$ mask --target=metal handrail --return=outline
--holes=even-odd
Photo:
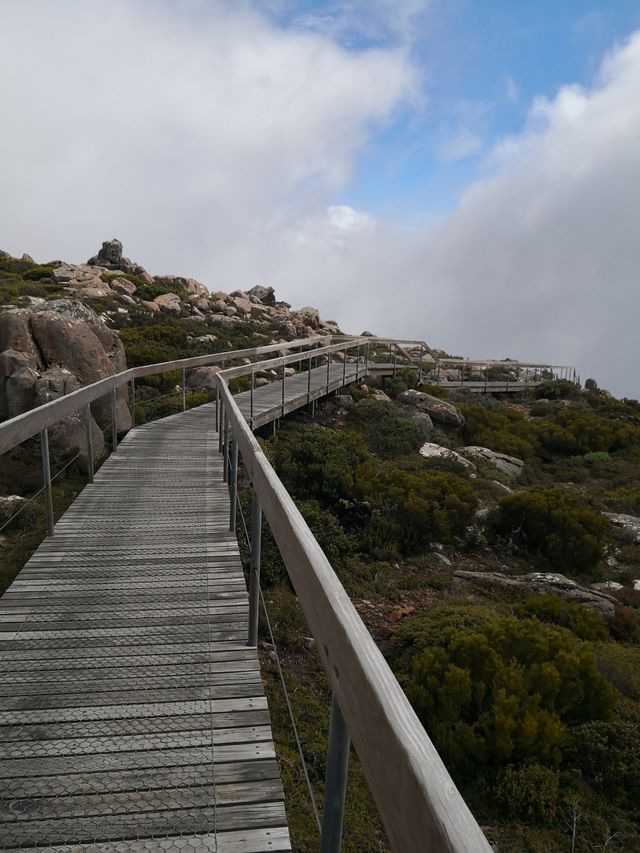
[[[352,739],[392,845],[395,851],[429,850],[435,853],[490,853],[491,848],[393,674],[296,505],[271,466],[231,394],[227,382],[231,370],[217,376],[221,408],[217,416],[224,431],[225,459],[232,441],[227,477],[233,494],[239,453],[254,489],[252,530],[260,531],[259,516],[263,510],[313,636],[333,692],[330,741],[338,742],[330,756],[345,750],[344,723]],[[250,586],[250,609],[256,610],[259,570],[252,555]],[[324,842],[321,849],[337,849]],[[236,519],[232,511],[231,528]]]

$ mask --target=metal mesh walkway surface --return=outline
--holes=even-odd
[[[55,535],[42,543],[0,602],[0,845],[3,850],[74,851],[219,851],[225,853],[290,850],[281,784],[255,648],[247,648],[247,594],[236,538],[229,530],[229,496],[223,478],[212,404],[133,429],[55,526]]]

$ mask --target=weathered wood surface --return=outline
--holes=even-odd
[[[46,851],[221,851],[229,853],[290,850],[281,785],[255,649],[246,649],[247,597],[236,537],[228,531],[229,503],[214,425],[214,407],[209,405],[132,430],[56,526],[54,537],[42,543],[0,602],[0,848]]]

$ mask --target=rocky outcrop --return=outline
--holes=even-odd
[[[76,300],[53,300],[25,308],[13,308],[0,313],[0,420],[13,417],[92,382],[126,369],[124,349],[121,341],[89,307]],[[53,434],[66,447],[84,447],[84,428],[78,414],[54,428]],[[102,430],[110,424],[111,416],[109,400],[97,400],[91,405],[96,451],[102,446]],[[132,424],[124,388],[118,392],[117,407],[118,424],[123,431]]]
[[[624,531],[632,537],[636,543],[640,543],[640,518],[635,516],[619,513],[603,513],[610,521],[614,527]]]
[[[144,273],[145,271],[142,267],[123,256],[123,246],[121,240],[115,239],[103,242],[102,246],[97,254],[88,260],[87,265],[91,267],[100,267],[112,271],[116,270],[126,273],[135,274]]]
[[[555,595],[567,601],[579,604],[597,613],[608,621],[614,618],[616,599],[601,590],[583,587],[561,574],[539,572],[513,577],[496,572],[474,572],[458,570],[454,574],[454,583],[458,585],[471,585],[507,589],[526,592]]]
[[[406,405],[410,405],[423,412],[427,413],[433,420],[448,426],[459,428],[464,425],[464,418],[455,406],[441,399],[420,391],[409,389],[398,396],[398,401]]]
[[[485,447],[479,446],[466,446],[460,449],[460,453],[489,463],[506,475],[514,478],[519,476],[522,472],[524,467],[524,461],[515,457],[493,451]]]
[[[458,453],[435,443],[425,442],[418,451],[424,457],[430,459],[441,459],[458,464],[468,470],[474,472],[477,470],[475,465],[467,459],[462,456]]]

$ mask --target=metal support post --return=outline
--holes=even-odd
[[[285,365],[282,365],[282,378],[281,397],[281,401],[282,417],[284,417],[285,411],[284,412],[285,398],[285,373],[286,369]]]
[[[262,509],[257,495],[254,489],[252,498],[251,521],[250,566],[249,611],[249,624],[247,646],[257,646],[260,579],[261,553]]]
[[[367,342],[365,346],[365,368],[368,374],[369,359],[369,355],[370,345],[368,341]]]
[[[327,396],[329,392],[330,376],[330,356],[328,352],[326,356],[327,360],[327,369],[326,386],[326,390]]]
[[[45,429],[40,433],[41,443],[43,478],[48,535],[53,537],[54,531],[54,520],[51,477],[48,435],[48,430]]]
[[[182,408],[183,412],[186,411],[186,368],[182,368]]]
[[[357,347],[356,364],[356,383],[358,380],[359,375],[360,355],[360,345],[359,343]]]
[[[228,444],[229,440],[228,419],[226,409],[224,413],[223,436],[223,482],[228,482],[228,452],[229,446]]]
[[[220,398],[219,420],[217,425],[218,433],[218,450],[221,454],[223,450],[223,425],[225,417],[225,409],[224,402]]]
[[[216,433],[219,429],[219,406],[220,402],[219,397],[219,387],[216,383],[215,400],[215,427]]]
[[[250,379],[250,427],[253,431],[254,417],[254,401],[255,379],[255,371],[252,371]]]
[[[237,440],[233,439],[231,446],[230,472],[229,476],[230,484],[230,514],[229,527],[230,531],[234,532],[236,528],[236,509],[238,465],[238,445]]]
[[[84,408],[84,415],[86,439],[87,459],[89,482],[93,483],[94,479],[94,461],[93,456],[94,452],[92,430],[92,418],[90,404],[86,404]]]
[[[397,375],[396,374],[397,362],[397,345],[393,350],[393,376]]]
[[[422,383],[423,373],[423,364],[424,348],[424,344],[421,343],[420,350],[419,373],[419,384]]]
[[[347,351],[346,346],[345,346],[343,362],[343,382],[342,380],[343,388],[346,384],[346,369]]]
[[[311,380],[312,362],[312,358],[310,355],[309,360],[308,376],[307,385],[307,404],[309,404],[311,399],[310,395],[311,389]]]
[[[325,788],[320,845],[320,853],[339,853],[341,846],[349,758],[350,738],[338,703],[334,693],[332,695],[328,750],[325,780]]]
[[[111,393],[112,426],[112,451],[117,453],[117,446],[118,442],[117,437],[117,395],[116,389],[113,389]]]
[[[135,378],[131,378],[131,397],[132,401],[131,406],[132,428],[134,428],[136,424],[136,405],[135,382]]]

